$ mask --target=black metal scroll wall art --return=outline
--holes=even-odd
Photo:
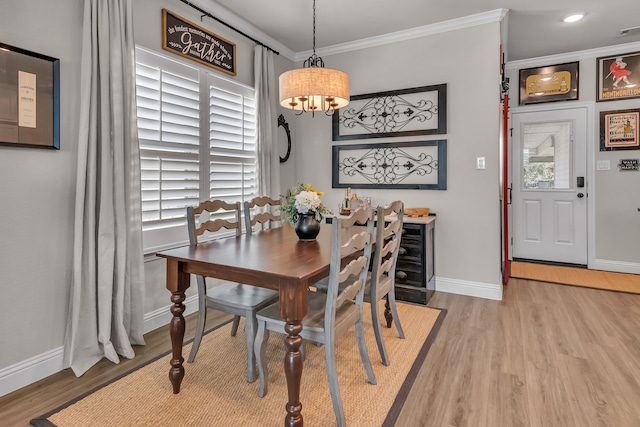
[[[348,145],[333,146],[332,161],[332,187],[374,188],[421,189],[446,190],[446,140],[432,140],[434,141]]]
[[[334,141],[370,138],[442,134],[446,134],[446,84],[436,85],[351,96],[349,106],[339,110],[333,115],[332,128]]]

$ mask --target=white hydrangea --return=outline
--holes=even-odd
[[[305,214],[307,213],[314,212],[321,205],[321,201],[317,193],[312,191],[302,191],[295,197],[295,207],[299,213]]]

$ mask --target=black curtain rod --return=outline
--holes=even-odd
[[[187,0],[179,0],[182,2],[195,9],[204,15],[200,17],[206,16],[211,18],[226,26],[231,29],[249,39],[257,44],[262,46],[278,55],[279,55],[279,52],[272,48],[257,40],[243,32],[237,29],[231,25],[214,16],[210,13],[195,5],[191,3]]]

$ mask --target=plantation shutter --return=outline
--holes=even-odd
[[[199,155],[200,143],[199,120],[200,115],[199,98],[199,73],[197,69],[138,49],[136,73],[138,125],[141,161],[143,234],[145,249],[160,249],[188,241],[186,229],[186,206],[198,205],[200,198],[200,176]]]
[[[144,248],[147,253],[188,243],[186,224],[186,206],[195,206],[206,199],[221,199],[230,203],[243,202],[255,197],[257,185],[256,142],[256,112],[255,89],[138,47],[136,51],[136,70],[138,127],[141,161],[143,234]],[[216,216],[230,218],[234,214],[221,212]]]
[[[256,108],[254,91],[235,87],[233,91],[226,90],[223,84],[218,83],[216,87],[210,86],[209,155],[210,176],[209,181],[209,193],[211,199],[221,199],[229,202],[242,201],[247,201],[256,196],[256,168]]]

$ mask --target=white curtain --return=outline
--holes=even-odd
[[[119,354],[129,359],[135,356],[132,344],[144,344],[143,325],[144,276],[142,242],[139,152],[136,119],[135,88],[135,59],[132,0],[84,0],[83,43],[81,61],[79,136],[74,239],[73,273],[64,352],[65,366],[70,366],[78,377],[105,356],[114,363],[119,363]]]
[[[263,46],[257,45],[254,49],[254,72],[257,108],[258,191],[258,195],[265,195],[279,199],[280,191],[279,154],[277,136],[277,112],[276,101],[278,97],[274,67],[274,53]]]

